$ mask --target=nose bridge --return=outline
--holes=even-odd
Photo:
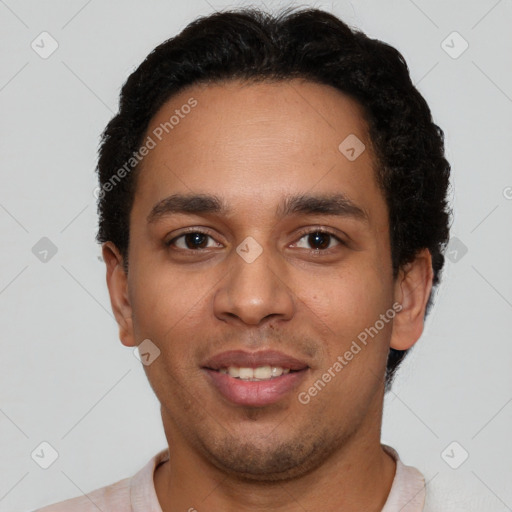
[[[262,246],[253,237],[247,237],[237,246],[236,251],[231,254],[230,271],[227,279],[223,281],[223,288],[216,294],[215,311],[217,315],[233,318],[235,316],[245,323],[250,324],[258,324],[265,318],[278,316],[288,319],[293,315],[294,302],[292,295],[279,272],[278,258],[273,256],[271,248]]]

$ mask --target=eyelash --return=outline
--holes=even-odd
[[[323,228],[312,228],[303,230],[298,233],[299,236],[298,241],[308,235],[317,233],[329,236],[335,239],[340,245],[345,246],[347,245],[345,241],[332,232]],[[214,237],[207,231],[195,228],[189,228],[189,229],[168,241],[164,242],[166,247],[170,247],[179,239],[189,234],[202,234],[214,239]],[[315,253],[328,253],[334,249],[333,247],[326,249],[310,249],[310,252]],[[206,249],[187,249],[179,248],[176,250],[192,253],[196,253],[204,251]]]

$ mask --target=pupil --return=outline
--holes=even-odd
[[[314,246],[318,244],[321,246],[319,247],[315,247],[319,249],[329,247],[329,237],[330,235],[319,232],[314,232],[316,233],[311,233],[309,236],[309,243]],[[321,243],[322,239],[323,239],[325,243]]]
[[[192,249],[197,249],[200,245],[201,247],[203,246],[205,241],[206,241],[206,235],[205,235],[201,233],[190,233],[185,235],[185,239],[187,247],[187,248]]]
[[[319,249],[327,248],[329,245],[329,239],[330,235],[319,232],[309,234],[309,243],[316,248]],[[203,247],[206,240],[206,235],[199,233],[190,233],[185,235],[186,244],[188,248],[195,249],[193,248]]]

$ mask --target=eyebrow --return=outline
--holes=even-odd
[[[303,194],[288,196],[277,206],[276,215],[279,219],[295,215],[321,215],[345,217],[349,217],[369,223],[368,213],[342,193],[335,194]],[[233,211],[223,199],[216,195],[198,194],[174,194],[156,203],[147,217],[147,223],[153,223],[164,217],[174,214],[215,214],[225,216],[229,216]]]

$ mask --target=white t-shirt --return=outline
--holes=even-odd
[[[39,509],[33,512],[98,512],[98,509],[104,512],[162,512],[155,490],[153,477],[156,467],[169,459],[169,452],[167,447],[153,457],[141,470],[132,477],[127,478],[105,487],[93,491],[85,495],[58,503]],[[394,449],[386,445],[381,445],[396,460],[396,473],[386,502],[381,512],[428,512],[425,506],[425,481],[423,475],[414,467],[405,465],[401,462],[397,453]]]

